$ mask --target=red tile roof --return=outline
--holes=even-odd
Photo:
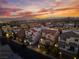
[[[49,34],[49,33],[53,35],[58,31],[54,30],[48,30],[46,29],[41,32],[48,34]]]

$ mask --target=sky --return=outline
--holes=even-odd
[[[11,18],[9,17],[14,18],[20,17],[31,18],[42,18],[57,17],[79,17],[79,11],[78,13],[79,9],[79,0],[0,0],[0,18]]]

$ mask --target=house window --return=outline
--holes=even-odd
[[[58,44],[59,44],[59,47],[64,48],[65,48],[65,43],[60,41]]]
[[[73,51],[73,53],[75,49],[74,46],[70,46],[69,50]]]
[[[78,39],[75,39],[76,42],[78,42]]]

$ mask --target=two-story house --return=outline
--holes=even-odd
[[[59,48],[61,51],[64,51],[68,53],[69,55],[69,53],[72,54],[77,55],[78,54],[79,46],[79,34],[76,33],[72,31],[67,31],[69,32],[65,32],[60,35],[58,40]]]

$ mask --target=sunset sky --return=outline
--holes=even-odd
[[[79,11],[78,13],[79,9],[79,0],[0,0],[0,18],[3,18],[8,17],[6,18],[11,17],[13,18],[18,17],[33,18],[41,18],[56,17],[79,17]]]

